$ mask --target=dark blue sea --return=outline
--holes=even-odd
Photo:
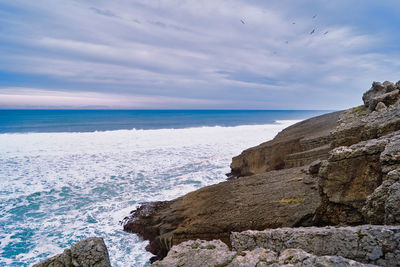
[[[300,120],[321,114],[328,111],[292,110],[210,110],[0,110],[0,133],[25,132],[86,132],[129,129],[178,129],[194,127],[213,126],[227,126],[271,124],[279,120]]]
[[[151,255],[145,249],[146,243],[133,234],[123,232],[119,222],[142,202],[172,199],[202,187],[224,181],[233,156],[240,154],[243,150],[271,139],[281,130],[303,119],[324,113],[320,111],[160,111],[149,110],[133,111],[118,110],[114,111],[92,110],[1,110],[0,118],[0,266],[29,266],[61,252],[83,238],[94,236],[102,236],[108,248],[112,266],[146,266]]]

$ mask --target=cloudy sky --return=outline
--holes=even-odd
[[[342,109],[361,104],[361,95],[375,81],[398,81],[400,77],[400,1],[396,0],[273,0],[116,0],[112,1],[94,0],[0,0],[0,108],[67,108],[194,109]]]

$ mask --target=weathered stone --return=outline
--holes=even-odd
[[[383,173],[387,173],[393,170],[400,168],[400,132],[397,132],[393,134],[388,139],[388,143],[383,151],[380,156],[380,160],[382,167],[382,171]]]
[[[379,112],[387,109],[386,105],[382,102],[379,102],[375,108],[376,111]]]
[[[389,187],[387,199],[385,203],[385,223],[388,224],[400,224],[400,183],[396,182]]]
[[[314,175],[318,173],[322,163],[321,160],[319,160],[312,162],[310,165],[309,169],[309,173]]]
[[[109,259],[108,251],[106,247],[102,238],[95,237],[91,238],[88,238],[78,242],[70,249],[66,249],[63,253],[52,257],[40,263],[33,265],[33,267],[79,267],[111,267]]]
[[[382,84],[378,82],[374,82],[371,89],[364,93],[363,98],[364,103],[366,107],[368,107],[371,111],[375,110],[378,103],[382,102],[387,106],[391,105],[395,103],[399,97],[399,92],[397,88],[397,86],[390,82],[387,81]]]
[[[244,151],[239,156],[232,158],[231,169],[231,174],[238,176],[246,176],[263,173],[267,171],[276,170],[287,168],[304,166],[309,164],[315,160],[328,155],[329,147],[331,140],[329,137],[330,133],[337,125],[337,121],[342,112],[334,112],[305,120],[289,127],[280,132],[274,139]],[[308,151],[308,153],[299,154],[296,156],[293,154]],[[287,158],[291,155],[291,158]]]
[[[339,256],[316,256],[299,249],[286,249],[278,253],[269,249],[259,248],[255,248],[249,251],[229,251],[228,247],[218,240],[208,241],[197,240],[195,241],[188,241],[173,247],[165,258],[161,261],[154,262],[151,266],[156,267],[168,267],[172,266],[189,267],[241,267],[292,266],[328,266],[353,266],[362,267],[366,266],[371,267],[376,265],[365,264]]]
[[[396,266],[400,261],[400,226],[380,226],[364,225],[355,227],[342,227],[338,228],[332,227],[324,227],[320,228],[316,227],[284,228],[261,231],[254,231],[250,230],[242,232],[233,232],[231,235],[232,248],[236,251],[247,251],[252,250],[258,247],[273,250],[278,252],[291,248],[301,249],[307,252],[318,256],[329,255],[335,255],[354,260],[359,262],[377,264],[381,266]]]
[[[287,226],[305,226],[310,225],[312,217],[320,203],[319,192],[315,186],[317,179],[303,172],[301,168],[292,168],[231,180],[197,190],[175,200],[163,203],[156,202],[154,207],[142,207],[125,221],[124,229],[139,234],[150,241],[148,250],[160,258],[164,257],[166,253],[172,246],[188,240],[203,239],[208,240],[219,239],[230,245],[229,235],[233,231],[241,231],[249,229],[259,230]]]
[[[125,220],[124,229],[137,233],[151,242],[147,249],[162,259],[171,247],[187,240],[200,238],[208,240],[219,239],[229,245],[229,232],[234,231],[241,231],[249,229],[259,230],[286,226],[335,225],[339,224],[350,225],[364,224],[368,222],[397,224],[398,220],[398,187],[393,185],[400,177],[400,172],[395,171],[400,165],[400,119],[399,82],[395,84],[388,82],[374,83],[371,89],[364,94],[363,98],[365,105],[342,112],[333,113],[306,120],[287,128],[270,141],[244,151],[232,160],[230,176],[240,178],[201,189],[172,201],[149,204],[140,208]],[[380,264],[381,257],[376,247],[370,252],[371,258],[378,258],[375,263]],[[386,260],[397,256],[391,252],[383,252]]]
[[[366,221],[367,222],[373,224],[383,224],[385,220],[385,216],[386,212],[385,207],[388,196],[389,187],[394,183],[388,181],[384,181],[372,194],[367,197],[366,203],[362,209],[362,212]]]
[[[226,262],[231,262],[236,253],[229,250],[228,246],[219,240],[209,241],[199,240],[194,241],[190,241],[184,242],[177,246],[173,246],[166,256],[163,261],[156,261],[151,265],[157,267],[183,266],[191,266],[195,267],[210,266],[214,266],[221,265]]]

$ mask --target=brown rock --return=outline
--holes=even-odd
[[[319,193],[313,184],[303,183],[303,179],[314,180],[316,184],[316,179],[301,171],[301,168],[294,168],[265,173],[224,182],[197,190],[175,200],[142,207],[131,216],[124,224],[124,230],[138,233],[146,239],[150,240],[149,250],[160,258],[164,258],[171,247],[184,241],[198,239],[208,240],[219,239],[229,245],[229,236],[232,231],[241,231],[249,229],[256,229],[260,230],[285,226],[297,226],[310,224],[312,216],[319,205]]]
[[[244,151],[239,156],[232,158],[231,169],[231,174],[235,175],[239,177],[262,173],[273,170],[296,167],[305,166],[318,159],[322,159],[327,158],[329,150],[329,145],[331,140],[330,135],[330,131],[334,129],[337,125],[337,121],[342,112],[335,112],[316,117],[300,122],[285,129],[278,134],[274,139]]]

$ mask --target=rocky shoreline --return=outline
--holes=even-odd
[[[400,94],[400,82],[394,84],[390,82],[379,83],[375,81],[371,87],[363,96],[364,105],[344,111],[331,113],[306,120],[285,129],[272,140],[244,151],[232,160],[230,176],[234,179],[200,189],[171,201],[147,203],[135,210],[124,221],[124,230],[135,233],[150,242],[146,249],[156,255],[151,261],[161,260],[172,253],[180,253],[172,247],[191,240],[221,240],[230,249],[234,248],[231,233],[249,230],[258,230],[273,229],[285,227],[310,227],[367,225],[362,228],[374,227],[366,224],[393,225],[400,225]],[[384,252],[387,247],[377,243],[374,248],[383,252],[379,261],[370,258],[359,261],[363,264],[377,264],[385,266],[400,266],[400,258],[393,258],[392,253]],[[310,248],[290,246],[287,249],[301,249],[308,253],[316,253],[316,257],[326,255],[317,253]],[[399,255],[399,232],[392,233],[396,239],[395,254]],[[274,251],[272,246],[267,248],[277,254],[275,260],[278,264],[281,251]],[[320,228],[320,235],[327,235],[328,228]],[[380,226],[383,231],[390,231],[392,226]],[[167,266],[158,261],[154,266]],[[347,257],[336,253],[328,255]],[[359,258],[349,257],[349,260],[360,260]],[[238,266],[230,262],[227,266]]]
[[[123,230],[137,234],[150,244],[145,248],[155,255],[151,260],[153,266],[377,266],[400,266],[400,81],[395,84],[388,82],[381,83],[375,82],[363,96],[364,105],[343,111],[331,113],[309,119],[286,128],[272,140],[246,150],[232,160],[230,177],[228,181],[202,188],[171,201],[144,203],[123,220]],[[101,239],[87,239],[72,248],[36,266],[109,266],[108,252]],[[78,263],[78,259],[85,263]]]

